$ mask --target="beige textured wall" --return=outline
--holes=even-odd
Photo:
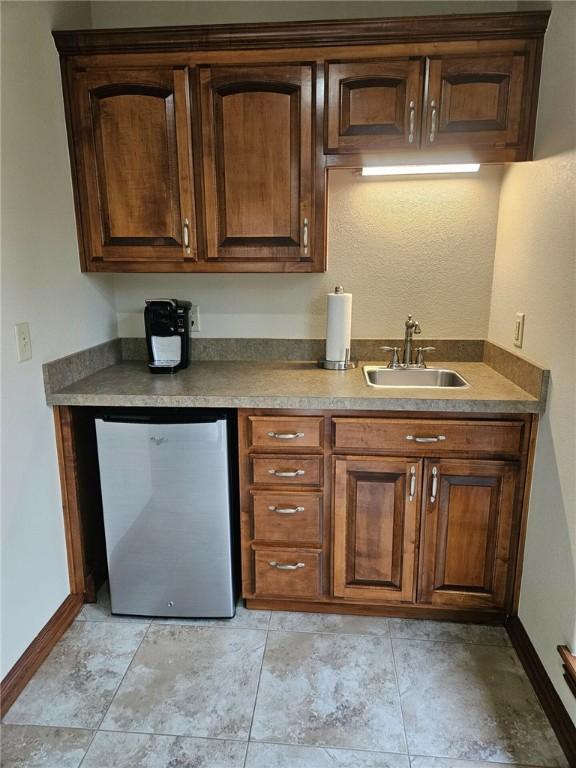
[[[425,335],[432,337],[484,338],[487,331],[501,172],[499,167],[485,167],[476,177],[417,180],[364,179],[349,171],[333,171],[329,185],[328,272],[321,275],[119,275],[114,277],[120,335],[143,336],[142,308],[145,299],[162,294],[189,299],[200,306],[202,337],[321,337],[325,330],[325,294],[339,283],[353,293],[353,336],[373,338],[401,335],[404,316],[409,310],[419,318]]]
[[[50,29],[90,25],[89,6],[73,2],[2,3],[2,212],[2,530],[1,673],[2,678],[69,593],[62,511],[52,414],[45,403],[41,365],[45,362],[116,336],[116,321],[111,284],[106,278],[82,275],[79,270],[73,201],[58,60]],[[33,359],[17,363],[13,323],[25,321],[30,323]]]
[[[574,95],[576,91],[576,2],[555,2],[546,38],[536,142],[536,162],[510,167],[504,178],[501,195],[489,338],[512,350],[511,339],[515,311],[526,312],[524,354],[551,369],[551,387],[548,407],[540,427],[530,511],[519,615],[560,694],[576,723],[576,703],[562,677],[561,664],[555,645],[567,643],[576,651],[576,238],[576,113]]]

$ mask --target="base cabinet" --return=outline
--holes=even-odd
[[[421,471],[422,461],[390,458],[358,458],[336,457],[334,461],[334,524],[333,587],[334,595],[343,598],[413,602],[415,594],[415,570]]]
[[[449,607],[505,607],[509,570],[512,528],[517,504],[519,468],[517,463],[490,461],[428,460],[425,465],[424,480],[424,502],[421,538],[421,564],[418,595],[418,601]]]
[[[529,415],[483,417],[476,414],[440,417],[436,414],[401,417],[396,414],[264,411],[239,412],[242,561],[243,595],[252,607],[424,617],[501,621],[516,609],[519,581],[518,554],[521,550],[526,511],[526,483],[538,419]]]

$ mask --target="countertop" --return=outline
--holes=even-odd
[[[314,362],[280,362],[192,361],[189,368],[172,375],[154,375],[149,373],[146,361],[124,361],[105,368],[47,395],[48,405],[98,406],[213,407],[288,409],[307,409],[408,410],[501,413],[537,413],[543,411],[543,403],[484,363],[436,362],[431,367],[445,367],[458,371],[467,381],[470,387],[449,389],[419,388],[377,389],[366,385],[361,364],[354,370],[342,372],[319,369]]]

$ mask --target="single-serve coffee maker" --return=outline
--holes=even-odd
[[[145,309],[144,314],[147,346],[149,357],[149,368],[152,373],[173,373],[188,366],[189,350],[189,315],[192,304],[188,301],[182,301],[174,299],[152,299],[145,301]]]

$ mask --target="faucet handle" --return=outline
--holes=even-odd
[[[389,368],[399,367],[399,356],[400,348],[396,346],[383,346],[379,347],[384,351],[388,351],[392,352],[391,362],[388,365]]]
[[[418,347],[416,350],[416,365],[420,367],[426,367],[426,364],[424,360],[424,352],[435,351],[436,348],[432,346],[425,347]]]

